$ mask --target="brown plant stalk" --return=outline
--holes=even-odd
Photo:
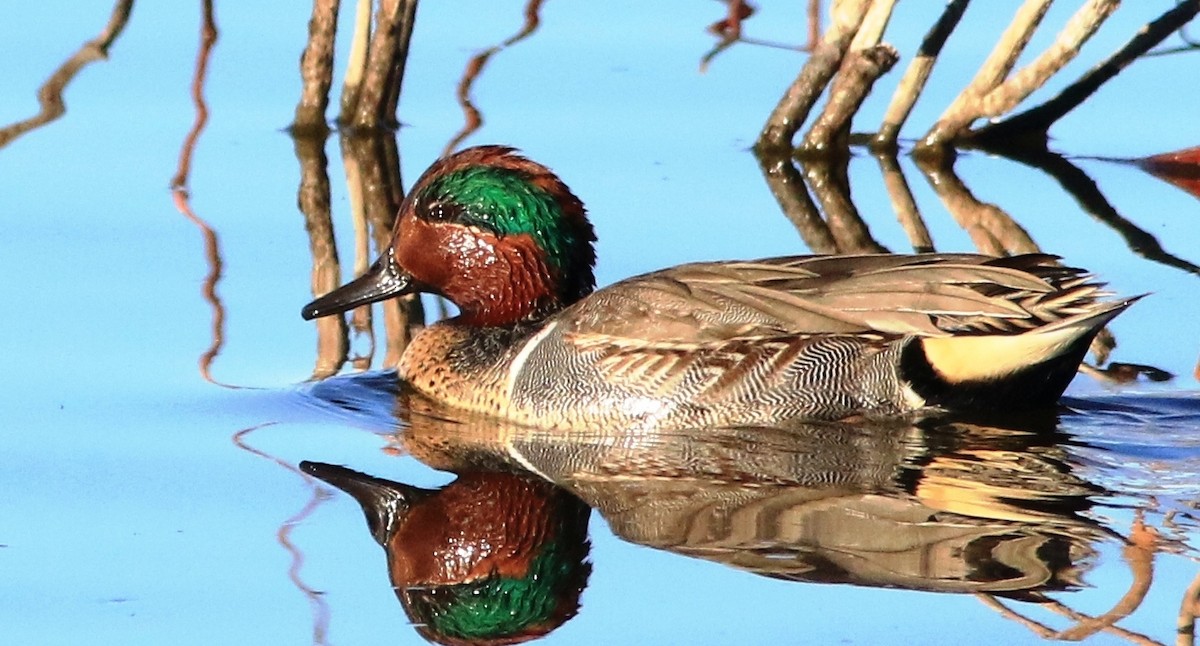
[[[831,26],[813,49],[809,58],[770,115],[755,144],[755,149],[763,153],[790,150],[793,137],[807,119],[812,108],[827,85],[837,72],[871,4],[871,0],[842,0],[834,3]]]
[[[1116,76],[1124,69],[1192,20],[1200,11],[1200,0],[1188,0],[1179,3],[1137,31],[1136,35],[1123,46],[1045,103],[1001,121],[986,125],[970,133],[968,137],[974,145],[996,146],[1017,141],[1027,141],[1031,139],[1041,147],[1045,146],[1047,133],[1050,127],[1098,91],[1101,86]]]
[[[322,136],[328,133],[326,118],[332,75],[339,0],[314,0],[312,14],[308,26],[309,36],[301,60],[302,93],[296,108],[292,127],[294,132],[302,132]]]
[[[997,117],[1010,111],[1075,57],[1085,43],[1120,4],[1120,0],[1089,0],[1075,13],[1050,47],[1028,65],[1009,77],[1009,73],[1049,6],[1048,0],[1027,0],[976,78],[952,104],[917,146],[917,152],[928,154],[967,134],[970,126],[976,119]]]
[[[847,159],[805,159],[802,164],[805,180],[820,204],[829,231],[835,240],[836,252],[840,254],[888,253],[887,249],[874,240],[868,227],[855,207],[850,195]]]
[[[880,167],[884,183],[891,203],[899,221],[907,236],[914,252],[921,253],[934,252],[935,248],[930,233],[921,216],[910,188],[895,155],[888,152],[879,152],[875,156]]]
[[[960,93],[918,145],[918,150],[939,151],[967,128],[981,113],[982,97],[999,87],[1010,72],[1054,0],[1027,0],[1018,10],[969,85]]]
[[[926,35],[918,49],[917,54],[908,66],[895,91],[887,109],[882,123],[871,143],[875,150],[895,150],[900,130],[910,114],[926,84],[944,44],[961,19],[969,0],[950,0],[938,20]]]
[[[367,51],[364,71],[356,105],[349,123],[345,124],[356,130],[394,129],[397,124],[396,112],[418,0],[381,0],[376,14],[375,25]]]
[[[1022,253],[1033,253],[1041,250],[1024,229],[1007,213],[996,205],[978,200],[956,174],[949,160],[944,159],[935,161],[920,161],[919,165],[930,185],[959,225],[971,238],[977,249],[982,253],[1000,256]]]

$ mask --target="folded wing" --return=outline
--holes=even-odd
[[[850,335],[869,337],[992,335],[1017,334],[1085,313],[1096,306],[1103,287],[1082,270],[1060,266],[1053,255],[1029,254],[1005,258],[968,254],[926,254],[920,255],[800,256],[749,261],[688,264],[632,278],[605,288],[566,312],[564,319],[571,342],[583,347],[685,349],[787,336]]]

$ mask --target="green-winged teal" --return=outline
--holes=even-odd
[[[418,180],[400,208],[391,245],[363,276],[308,304],[302,314],[311,319],[417,290],[442,295],[459,307],[460,315],[427,327],[415,337],[398,364],[399,375],[415,390],[447,405],[543,427],[568,428],[601,423],[669,427],[771,423],[790,416],[823,419],[896,416],[943,410],[978,412],[1052,407],[1073,377],[1095,333],[1136,299],[1104,300],[1100,285],[1083,270],[1061,266],[1053,256],[1038,254],[999,257],[971,254],[806,256],[686,264],[626,279],[593,293],[594,234],[582,203],[552,171],[506,147],[481,145],[437,161]]]

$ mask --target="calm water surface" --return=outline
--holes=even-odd
[[[771,475],[778,498],[705,487],[679,475],[680,486],[698,496],[675,511],[726,542],[698,546],[638,518],[625,496],[661,496],[652,471],[631,469],[624,489],[596,479],[594,463],[557,464],[546,438],[409,421],[396,433],[397,412],[378,378],[349,375],[307,386],[318,360],[318,332],[297,314],[311,296],[312,254],[297,196],[301,170],[287,126],[300,88],[296,62],[306,37],[307,9],[284,3],[217,3],[219,35],[207,72],[208,123],[191,157],[187,205],[214,236],[183,215],[169,190],[195,113],[190,94],[199,37],[200,9],[172,3],[139,3],[107,60],[87,66],[66,91],[67,115],[0,148],[0,266],[7,277],[0,483],[0,620],[8,643],[422,643],[393,595],[383,557],[353,499],[299,472],[301,460],[344,465],[383,478],[432,489],[454,481],[436,447],[456,437],[475,454],[525,462],[598,508],[589,523],[591,573],[577,615],[549,636],[546,643],[1021,643],[1068,627],[1109,612],[1129,614],[1095,642],[1174,643],[1177,615],[1197,575],[1195,503],[1200,499],[1200,398],[1194,373],[1200,346],[1198,283],[1187,264],[1200,262],[1200,201],[1132,166],[1099,158],[1137,157],[1200,144],[1195,115],[1195,55],[1142,60],[1053,130],[1053,148],[1070,154],[1112,208],[1098,216],[1041,169],[979,154],[961,156],[953,170],[976,199],[998,205],[1043,249],[1096,272],[1119,294],[1153,293],[1113,323],[1114,361],[1151,366],[1177,375],[1170,382],[1115,385],[1082,376],[1071,388],[1073,410],[1037,434],[972,428],[891,430],[865,436],[795,430],[790,434],[581,438],[580,454],[633,466],[642,452],[704,454],[751,480]],[[493,56],[472,92],[486,125],[466,143],[507,143],[554,168],[587,203],[599,236],[599,283],[682,261],[805,253],[804,239],[776,204],[748,147],[804,57],[793,51],[739,44],[697,71],[713,40],[702,27],[722,17],[720,4],[550,2],[534,36]],[[517,32],[522,21],[519,3],[462,2],[421,6],[401,104],[401,176],[411,182],[463,126],[454,90],[469,57]],[[0,26],[0,125],[32,116],[40,83],[109,19],[106,3],[11,6]],[[986,56],[1005,3],[972,8],[914,115],[909,136],[921,135]],[[853,519],[881,521],[858,533],[894,538],[921,513],[975,527],[974,540],[914,538],[887,559],[856,552],[843,534],[815,534],[823,521],[846,532]],[[910,251],[875,160],[863,154],[849,163],[854,202],[880,246]],[[955,580],[1008,580],[1048,564],[1051,603],[980,598],[963,587],[941,593],[874,587],[932,588],[915,564]],[[915,164],[899,162],[939,251],[971,251],[974,238]],[[1072,80],[1170,3],[1127,3],[1064,75]],[[333,219],[344,277],[357,261],[349,194],[336,136],[327,143]],[[799,45],[806,36],[802,3],[765,3],[746,30],[754,37]],[[900,8],[887,37],[909,56],[938,10],[932,3]],[[371,351],[379,331],[352,336],[353,369],[380,369],[384,350]],[[900,74],[894,70],[864,109],[857,126],[873,129]],[[1130,230],[1157,238],[1169,262],[1149,260],[1126,244]],[[759,533],[734,540],[716,522],[740,515]],[[1044,47],[1070,11],[1056,6],[1033,47]],[[218,258],[215,300],[205,297]],[[804,542],[787,533],[813,527]]]

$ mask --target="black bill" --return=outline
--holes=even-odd
[[[363,275],[344,285],[312,301],[301,310],[302,317],[307,320],[341,313],[358,306],[376,302],[408,293],[414,290],[412,277],[395,263],[393,251],[389,248]]]

